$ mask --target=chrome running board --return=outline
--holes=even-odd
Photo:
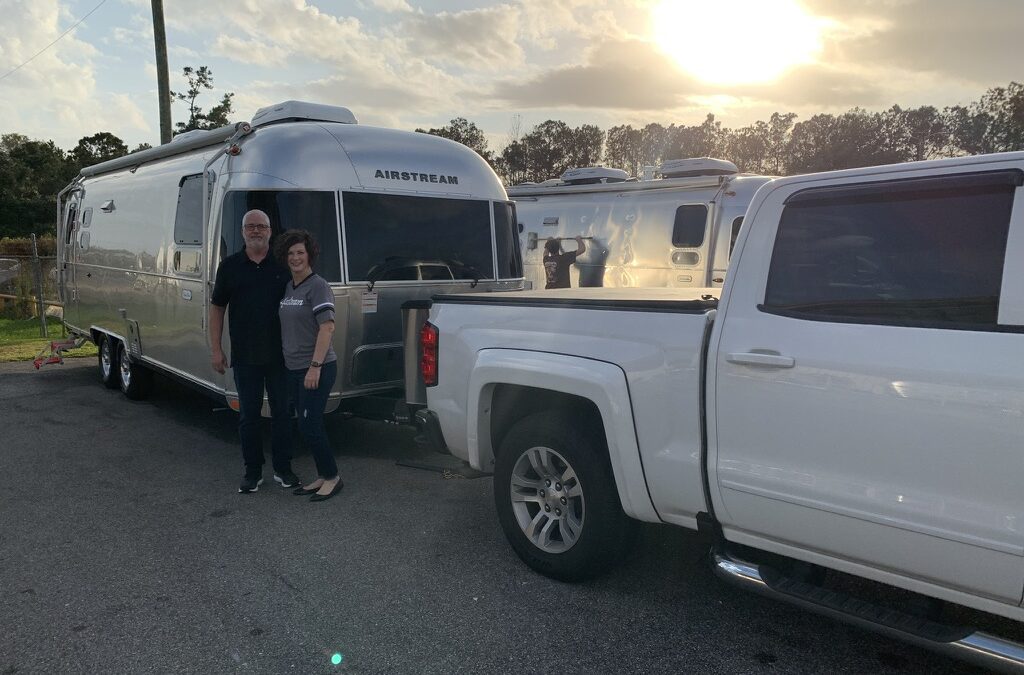
[[[1024,673],[1024,645],[965,627],[951,626],[883,607],[837,592],[785,577],[771,567],[743,561],[721,550],[711,552],[711,560],[716,575],[734,586],[796,605],[808,610],[984,667],[1008,673]]]

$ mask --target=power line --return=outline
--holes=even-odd
[[[55,44],[65,36],[76,28],[86,19],[103,5],[108,0],[101,0],[95,7],[82,17],[74,24],[66,30],[59,36],[46,46],[27,60],[22,63],[2,76],[0,76],[0,80],[4,79],[20,69],[29,63]]]

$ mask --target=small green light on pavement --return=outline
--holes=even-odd
[[[338,665],[342,663],[343,659],[343,655],[340,653],[334,653],[331,657],[331,661],[332,665]]]

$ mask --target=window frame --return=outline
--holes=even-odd
[[[348,188],[337,191],[341,232],[344,254],[342,261],[343,275],[346,284],[351,286],[368,285],[370,281],[363,279],[353,279],[349,257],[351,246],[349,239],[349,226],[347,220],[348,216],[344,207],[345,194],[360,195],[369,195],[379,197],[414,198],[433,199],[446,201],[477,202],[486,205],[488,219],[489,255],[487,259],[491,265],[491,276],[482,276],[477,282],[492,282],[499,281],[497,267],[497,247],[495,233],[495,204],[504,203],[489,198],[471,197],[452,197],[400,192],[385,192],[365,189]],[[417,269],[417,280],[380,280],[373,282],[374,289],[379,286],[422,285],[449,285],[470,283],[471,279],[461,278],[425,281],[419,278],[420,274]]]
[[[710,204],[703,202],[689,202],[677,206],[673,214],[672,225],[672,229],[670,237],[671,244],[674,249],[701,249],[707,244],[708,238],[708,227],[711,211]],[[678,244],[676,236],[681,212],[685,209],[695,207],[699,207],[703,209],[704,213],[703,225],[700,242],[695,245]]]
[[[799,207],[827,204],[831,202],[849,206],[859,203],[880,202],[905,203],[917,200],[912,198],[901,199],[899,195],[919,195],[923,192],[931,192],[937,195],[944,191],[960,192],[974,188],[1008,186],[1009,211],[1006,222],[1007,236],[1000,268],[1001,279],[1009,264],[1008,255],[1014,220],[1020,217],[1014,210],[1024,182],[1024,171],[1017,168],[1003,168],[994,170],[944,173],[931,176],[845,183],[803,188],[788,195],[782,202],[772,237],[772,253],[767,257],[760,303],[755,306],[762,313],[801,320],[830,323],[1000,333],[1024,333],[1024,326],[999,323],[999,303],[1002,297],[1003,285],[998,290],[996,315],[994,323],[959,322],[936,319],[915,319],[904,317],[833,315],[806,311],[768,304],[768,294],[779,236],[787,210],[795,205]],[[933,298],[921,298],[916,300],[898,299],[893,302],[926,302]],[[883,190],[887,199],[880,199]]]
[[[224,235],[225,229],[225,217],[228,210],[227,202],[237,193],[319,193],[331,195],[334,211],[334,221],[337,232],[337,247],[339,266],[339,279],[335,281],[327,280],[330,285],[348,285],[344,260],[344,253],[342,237],[344,229],[343,216],[341,210],[339,190],[335,189],[313,188],[290,188],[284,189],[273,187],[236,187],[225,190],[219,204],[219,212],[217,216],[218,230],[211,244],[211,258],[217,261],[218,266],[227,257],[242,249],[220,251],[221,240],[227,243]],[[273,255],[274,239],[276,235],[272,229],[271,249],[269,254]],[[235,226],[235,230],[241,232],[241,220]],[[278,234],[286,230],[279,227]],[[321,244],[321,256],[323,253],[322,242],[317,242]]]

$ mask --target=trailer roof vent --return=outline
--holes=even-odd
[[[624,182],[629,178],[629,174],[623,170],[619,169],[600,167],[581,167],[567,170],[562,174],[561,179],[564,184],[571,185],[580,185],[604,183],[611,183]]]
[[[692,177],[697,176],[711,176],[732,175],[738,173],[738,169],[734,163],[726,160],[705,157],[701,158],[690,158],[669,160],[661,164],[659,171],[664,178]]]
[[[255,128],[281,122],[300,121],[311,121],[334,122],[350,124],[357,124],[357,120],[349,109],[342,107],[292,100],[261,108],[253,116],[251,125]]]

